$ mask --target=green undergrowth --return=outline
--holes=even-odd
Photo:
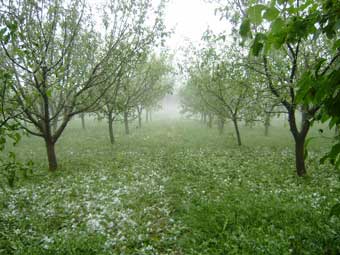
[[[17,150],[18,158],[24,160],[31,159],[35,162],[33,172],[26,178],[21,178],[14,188],[0,194],[0,254],[244,254],[340,254],[340,218],[329,216],[331,207],[340,201],[340,187],[339,172],[329,165],[319,165],[318,160],[329,144],[327,139],[316,138],[312,140],[308,160],[308,175],[302,179],[295,176],[294,169],[294,159],[292,139],[287,128],[271,126],[269,138],[264,136],[262,127],[241,128],[244,146],[238,148],[231,126],[227,126],[223,135],[219,135],[216,129],[209,129],[198,122],[184,121],[163,121],[148,123],[141,130],[131,125],[131,135],[125,136],[120,126],[115,130],[117,142],[113,147],[109,142],[105,123],[88,122],[84,131],[76,120],[69,126],[56,147],[60,168],[56,173],[49,173],[46,169],[47,165],[43,142],[33,137],[25,138]],[[310,135],[317,137],[318,133],[316,128]]]

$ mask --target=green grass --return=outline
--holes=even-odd
[[[21,178],[15,188],[6,193],[0,193],[0,254],[340,254],[340,218],[329,217],[330,208],[339,201],[340,187],[339,173],[330,166],[318,164],[318,159],[330,144],[327,139],[316,138],[312,141],[308,162],[308,176],[304,178],[295,177],[294,166],[293,142],[288,130],[278,126],[271,127],[269,137],[263,136],[263,127],[241,128],[244,147],[237,147],[232,126],[227,126],[224,134],[220,137],[216,129],[209,129],[194,121],[153,122],[138,130],[132,124],[132,135],[124,136],[122,127],[117,127],[117,142],[113,147],[109,143],[105,122],[88,122],[86,131],[80,128],[79,122],[75,119],[67,129],[56,147],[60,168],[55,174],[48,173],[44,144],[39,138],[25,137],[17,149],[18,158],[22,160],[34,159],[34,172],[25,179]],[[317,129],[311,131],[311,136],[317,136]]]

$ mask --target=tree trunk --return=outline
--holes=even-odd
[[[128,114],[128,112],[124,112],[124,122],[125,130],[125,134],[128,135],[130,134],[129,129]]]
[[[219,131],[219,134],[222,135],[224,131],[224,127],[225,121],[223,118],[220,118],[218,123],[219,123],[218,127]]]
[[[205,124],[207,122],[207,118],[206,113],[203,113],[203,123]]]
[[[82,129],[85,129],[85,115],[86,114],[82,113],[80,115],[82,127]]]
[[[304,122],[305,122],[307,118],[307,113],[303,110],[305,109],[302,109],[301,114],[301,131],[303,128]]]
[[[149,120],[148,110],[146,110],[146,115],[145,122],[147,123]]]
[[[56,117],[55,114],[56,116],[55,110],[55,106],[54,108],[53,104],[50,105],[50,110],[53,117],[53,119],[51,121],[52,131],[53,135],[56,131],[58,127],[58,119],[59,115],[58,117],[59,113]]]
[[[212,123],[213,119],[212,114],[209,114],[208,117],[208,121],[207,126],[210,128],[212,128]]]
[[[299,137],[294,137],[295,139],[295,153],[296,169],[298,176],[303,176],[306,174],[305,159],[305,146],[304,148],[305,140],[305,136],[297,136]]]
[[[300,133],[298,129],[295,116],[295,110],[293,109],[289,111],[288,119],[289,121],[290,130],[294,138],[295,144],[295,155],[296,171],[298,176],[303,176],[307,174],[305,163],[305,139],[309,130],[310,126],[310,123],[308,119],[307,120],[307,115],[304,115],[303,121],[302,123]]]
[[[237,119],[233,119],[233,121],[234,125],[237,138],[238,145],[240,146],[242,145],[241,140],[239,129],[237,121]]]
[[[109,126],[109,131],[110,143],[113,144],[115,143],[115,140],[113,130],[113,119],[112,114],[109,114],[108,122]]]
[[[269,134],[270,119],[270,114],[266,113],[265,118],[264,127],[265,125],[265,136],[268,136]]]
[[[55,171],[57,168],[57,160],[55,150],[55,144],[52,140],[52,138],[45,138],[45,143],[47,152],[49,168],[50,171]]]
[[[149,117],[150,123],[152,120],[152,113],[153,112],[149,111]]]
[[[137,110],[138,114],[138,127],[141,128],[142,126],[142,110],[137,109],[139,110]]]

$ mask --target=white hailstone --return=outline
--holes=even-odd
[[[117,197],[115,197],[112,201],[113,204],[120,204],[120,199]]]
[[[50,239],[48,236],[44,236],[44,237],[41,241],[45,243],[46,244],[53,243],[54,242],[52,236]]]
[[[88,219],[87,225],[90,229],[94,231],[101,230],[102,228],[101,224],[100,223],[97,219],[90,219],[89,221]]]
[[[154,248],[150,245],[149,245],[145,247],[145,251],[152,251]]]
[[[114,246],[115,243],[111,240],[107,240],[104,244],[105,247],[108,248],[112,248],[110,247]]]

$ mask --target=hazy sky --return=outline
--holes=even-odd
[[[224,19],[220,21],[219,17],[214,15],[215,5],[204,1],[205,0],[170,0],[166,7],[165,18],[167,29],[175,29],[174,33],[167,43],[168,47],[174,50],[178,49],[179,47],[187,45],[186,41],[188,40],[194,43],[199,42],[204,32],[208,27],[217,33],[225,30],[229,30],[228,22]],[[105,0],[88,0],[90,7],[95,11],[96,20],[100,23],[101,18],[96,10],[98,8],[100,9]],[[160,0],[152,0],[155,6],[157,6]],[[101,25],[97,25],[100,31]]]
[[[220,21],[219,17],[214,15],[215,6],[210,3],[204,2],[204,0],[170,0],[167,8],[166,15],[166,24],[168,28],[175,28],[175,32],[172,37],[168,42],[168,46],[173,49],[176,49],[181,46],[184,46],[187,39],[193,42],[199,42],[204,32],[209,26],[213,31],[218,32],[229,29],[227,21],[225,19]]]

